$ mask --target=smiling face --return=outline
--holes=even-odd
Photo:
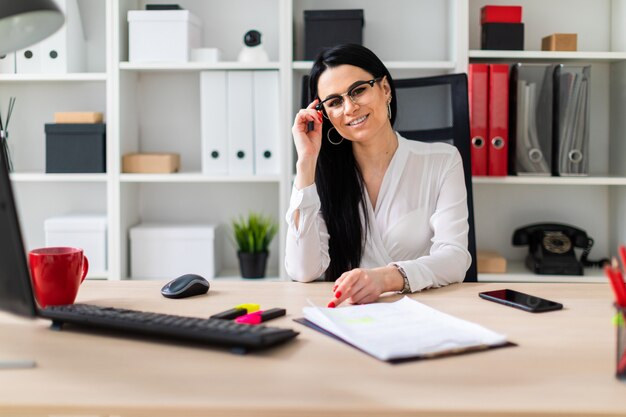
[[[326,115],[341,136],[355,142],[364,142],[374,138],[391,128],[388,116],[387,104],[390,99],[390,88],[386,78],[381,78],[370,84],[362,84],[355,89],[354,87],[361,82],[373,80],[376,76],[361,68],[350,65],[342,65],[326,69],[320,76],[318,82],[318,95],[323,102],[326,98],[336,97],[325,102]],[[352,99],[346,93],[352,91]]]

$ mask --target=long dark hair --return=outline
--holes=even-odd
[[[327,139],[328,132],[333,126],[329,120],[324,119],[322,130],[322,144],[317,163],[315,179],[321,202],[321,210],[330,235],[329,248],[330,264],[325,273],[325,281],[334,281],[343,273],[360,265],[363,253],[363,244],[369,224],[366,206],[364,185],[361,174],[352,151],[352,141],[344,140],[338,145],[332,145]],[[315,60],[310,75],[310,89],[311,97],[318,97],[317,85],[320,76],[326,69],[346,64],[358,67],[370,73],[375,77],[386,76],[390,86],[392,99],[390,104],[392,116],[391,125],[394,123],[397,105],[392,77],[380,59],[370,50],[360,45],[352,44],[342,44],[322,51]],[[342,139],[335,129],[329,135],[335,143]],[[359,208],[363,208],[364,220],[362,225]]]

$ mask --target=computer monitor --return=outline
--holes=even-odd
[[[0,310],[7,311],[21,316],[36,317],[36,308],[31,281],[16,208],[8,171],[8,165],[3,152],[0,152]]]

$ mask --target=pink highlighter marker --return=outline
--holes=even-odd
[[[282,308],[274,308],[262,311],[258,311],[241,316],[236,318],[235,321],[238,323],[244,324],[257,325],[263,322],[282,316],[286,315],[286,310]]]

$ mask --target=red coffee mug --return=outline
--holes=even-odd
[[[48,247],[33,250],[29,252],[30,269],[34,290],[39,306],[43,308],[49,305],[57,305],[72,304],[77,296],[79,286],[85,278],[89,269],[88,259],[84,255],[82,249],[67,247]]]

